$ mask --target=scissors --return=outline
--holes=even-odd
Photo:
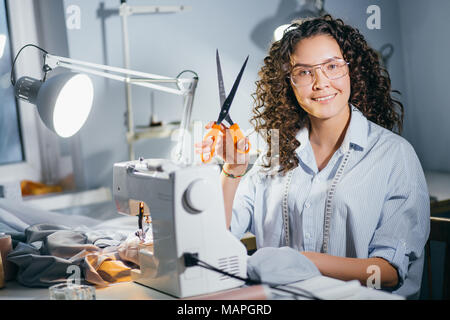
[[[203,137],[203,142],[212,137],[213,141],[211,148],[210,156],[208,160],[204,160],[203,153],[201,154],[202,162],[205,163],[210,162],[214,154],[218,136],[226,134],[225,132],[221,127],[222,120],[226,120],[230,126],[229,131],[233,140],[235,149],[240,153],[248,153],[250,149],[250,142],[248,142],[248,148],[244,151],[239,150],[237,146],[237,142],[245,137],[237,123],[233,122],[229,114],[230,107],[238,87],[249,57],[247,57],[238,75],[228,96],[226,96],[225,92],[219,54],[217,49],[216,51],[216,59],[218,79],[219,94],[221,109],[218,119],[212,126],[212,129]]]

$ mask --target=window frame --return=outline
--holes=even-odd
[[[6,182],[26,180],[38,181],[46,183],[53,183],[57,182],[59,171],[59,165],[61,158],[59,151],[59,145],[57,137],[45,127],[39,117],[36,107],[26,102],[16,99],[25,161],[19,163],[0,165],[0,182]],[[9,0],[5,0],[6,10],[8,17],[8,28],[12,54],[13,58],[24,44],[31,43],[39,45],[38,25],[36,19],[36,11],[37,9],[33,0],[23,0],[19,1]],[[25,75],[41,79],[42,77],[42,53],[32,48],[28,48],[22,52],[20,57],[16,63],[14,76],[17,78]]]

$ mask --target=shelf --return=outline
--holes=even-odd
[[[112,200],[111,189],[102,186],[101,188],[83,191],[61,193],[57,193],[35,196],[23,197],[23,202],[29,204],[37,208],[45,210],[55,210],[68,208],[78,206],[83,206],[106,202]]]
[[[166,124],[164,125],[152,127],[142,127],[140,126],[136,127],[134,134],[129,137],[128,140],[134,142],[142,139],[157,138],[165,138],[170,137],[173,132],[174,131],[179,128],[179,124]]]

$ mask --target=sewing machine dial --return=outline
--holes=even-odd
[[[189,184],[184,194],[185,202],[189,208],[195,213],[199,213],[206,210],[209,204],[209,200],[213,197],[212,191],[213,187],[209,182],[203,179],[197,179]]]

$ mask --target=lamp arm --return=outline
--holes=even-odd
[[[51,68],[61,67],[95,75],[115,80],[133,84],[177,95],[184,95],[188,94],[191,86],[193,79],[173,78],[152,74],[121,68],[87,62],[63,57],[46,54],[46,59],[47,65]],[[162,82],[167,83],[176,83],[180,89],[175,89],[155,84],[151,82],[160,83]],[[118,74],[111,74],[104,71],[110,71]],[[131,78],[130,76],[135,76],[138,78]]]
[[[184,99],[183,115],[181,120],[177,146],[174,160],[180,164],[186,164],[190,161],[184,151],[184,148],[188,132],[195,93],[198,81],[198,77],[194,72],[195,76],[191,79],[179,78],[181,74],[174,78],[135,71],[127,69],[98,64],[47,54],[45,56],[46,64],[46,68],[52,68],[61,67],[99,76],[115,80],[133,84],[178,95],[182,95]],[[168,88],[151,82],[162,83],[175,83],[179,89]],[[114,72],[115,74],[109,73],[104,71]],[[129,75],[137,77],[132,79]]]

